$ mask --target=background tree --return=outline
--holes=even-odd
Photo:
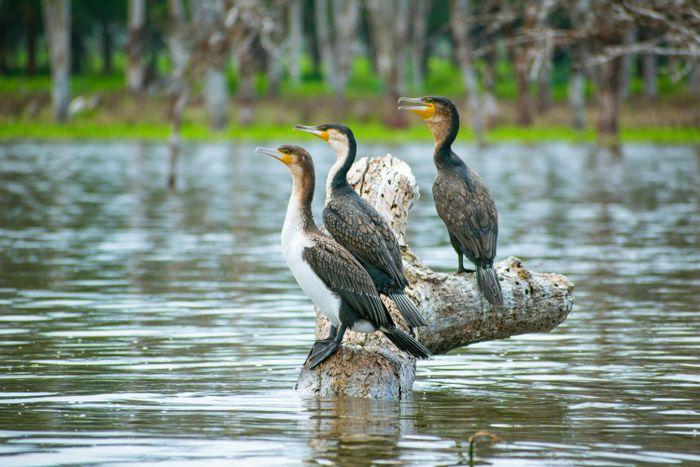
[[[384,112],[385,122],[390,126],[400,126],[405,125],[405,118],[400,114],[394,111],[398,97],[405,91],[406,77],[406,54],[408,10],[408,3],[404,0],[367,0],[366,5],[371,35],[376,55],[376,68],[384,86],[385,106]]]
[[[287,21],[289,58],[288,62],[289,74],[294,85],[297,86],[301,83],[301,59],[303,51],[303,21],[302,0],[290,0],[288,8],[288,23]]]
[[[51,95],[54,119],[59,122],[65,122],[68,118],[68,107],[71,98],[70,79],[71,49],[71,0],[43,0],[43,7],[45,27],[50,54],[50,63],[52,82]]]
[[[338,0],[333,3],[333,7],[329,9],[329,0],[315,0],[314,5],[315,10],[316,40],[322,61],[324,79],[334,92],[338,98],[342,97],[349,80],[353,55],[353,50],[360,11],[360,4],[358,0]]]
[[[583,130],[586,125],[586,105],[585,92],[587,48],[587,44],[583,41],[578,41],[571,46],[571,76],[569,86],[569,100],[572,112],[572,125],[575,130]],[[575,29],[584,30],[588,29],[592,20],[592,16],[590,8],[590,0],[575,0],[569,10],[571,24]]]
[[[427,48],[426,43],[427,37],[428,17],[431,5],[430,0],[416,0],[410,3],[412,8],[411,12],[410,45],[411,69],[412,85],[415,91],[422,91],[425,81],[425,65]]]
[[[471,39],[471,19],[472,13],[471,0],[451,0],[451,14],[450,25],[456,49],[456,55],[461,71],[463,81],[467,90],[470,117],[477,144],[482,145],[484,141],[483,134],[483,107],[481,95],[473,61]]]
[[[219,130],[223,129],[228,123],[228,101],[229,97],[225,71],[228,56],[222,55],[213,58],[206,68],[204,79],[203,93],[210,126],[214,129]],[[196,3],[196,22],[207,30],[219,31],[223,30],[223,20],[221,16],[224,11],[224,0],[201,0]]]
[[[143,90],[145,74],[144,58],[146,30],[145,32],[146,12],[146,4],[145,0],[129,0],[128,5],[128,39],[126,47],[127,60],[126,67],[126,78],[127,88],[131,91],[137,93]]]

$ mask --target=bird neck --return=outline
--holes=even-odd
[[[349,138],[347,147],[338,148],[336,151],[337,160],[331,168],[327,180],[326,193],[328,199],[336,192],[350,186],[347,180],[347,175],[355,160],[357,149],[354,138]]]
[[[455,156],[452,150],[452,145],[455,140],[459,130],[459,116],[455,113],[448,115],[430,125],[434,138],[435,143],[434,152],[434,158],[435,164],[439,167],[445,165],[451,165],[454,161]]]
[[[284,230],[289,233],[299,231],[308,232],[319,231],[314,221],[311,207],[315,185],[314,174],[307,171],[298,173],[293,173],[293,185],[285,219]]]

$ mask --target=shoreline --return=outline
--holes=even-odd
[[[53,141],[70,140],[102,141],[121,140],[136,140],[158,142],[166,142],[169,135],[168,125],[138,124],[98,124],[77,121],[63,125],[25,122],[0,123],[0,143],[29,139]],[[245,141],[256,142],[285,139],[295,141],[307,141],[293,132],[290,125],[252,125],[248,127],[233,127],[217,132],[203,125],[187,124],[182,127],[182,139],[187,142],[222,141]],[[532,144],[548,142],[596,143],[596,136],[594,128],[578,132],[568,127],[528,127],[500,126],[486,132],[485,137],[486,144],[505,142]],[[700,127],[648,127],[621,129],[621,143],[645,143],[683,145],[700,144]],[[348,123],[359,140],[367,142],[411,143],[431,143],[430,134],[422,124],[399,129],[387,128],[379,124]],[[458,141],[473,143],[475,139],[469,129],[461,129]]]

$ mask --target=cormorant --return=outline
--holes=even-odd
[[[407,324],[411,327],[428,325],[416,306],[404,292],[409,283],[404,274],[400,248],[397,240],[389,225],[378,211],[359,196],[347,181],[347,174],[355,160],[357,148],[356,140],[351,129],[344,125],[335,123],[316,126],[295,125],[295,129],[313,134],[328,142],[335,151],[337,159],[328,174],[326,188],[326,200],[323,216],[324,224],[335,240],[351,252],[370,275],[378,291],[390,297],[396,304]]]
[[[285,145],[275,149],[258,148],[255,152],[269,155],[285,164],[292,175],[293,185],[281,237],[282,252],[287,264],[302,290],[310,297],[318,309],[329,319],[331,326],[328,338],[315,342],[308,358],[311,369],[335,353],[339,348],[346,329],[368,333],[379,330],[400,349],[418,358],[431,358],[429,350],[408,334],[395,326],[389,313],[384,306],[370,276],[348,251],[334,240],[320,231],[313,220],[311,208],[315,182],[314,167],[311,157],[306,150],[297,146]]]
[[[458,155],[453,152],[451,148],[459,129],[459,114],[454,104],[448,98],[431,96],[420,98],[399,98],[399,110],[411,110],[423,118],[434,135],[435,146],[433,158],[438,173],[433,185],[433,194],[437,211],[447,228],[450,240],[458,256],[458,273],[465,272],[463,264],[463,254],[476,266],[476,275],[479,288],[490,303],[497,306],[503,306],[503,300],[501,287],[493,267],[493,261],[496,254],[498,230],[498,218],[494,199],[485,183],[477,173],[468,167]]]

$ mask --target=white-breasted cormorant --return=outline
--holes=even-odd
[[[317,227],[313,219],[311,208],[315,182],[314,167],[309,153],[301,147],[287,145],[274,149],[257,148],[256,152],[269,155],[285,164],[292,175],[293,183],[281,237],[282,252],[287,264],[302,290],[308,295],[319,310],[329,319],[331,326],[328,338],[315,342],[308,358],[311,369],[338,351],[346,329],[368,333],[379,330],[400,349],[418,358],[431,358],[429,350],[410,335],[395,326],[389,313],[384,306],[371,278],[351,253],[330,237],[322,233]]]
[[[356,159],[357,145],[353,132],[345,125],[335,123],[316,126],[295,125],[295,129],[311,133],[328,142],[336,153],[336,161],[330,170],[327,178],[325,207],[323,211],[324,225],[335,240],[351,252],[370,275],[378,291],[390,297],[396,304],[407,324],[412,327],[428,325],[416,306],[404,292],[409,283],[404,274],[400,248],[397,240],[389,225],[380,213],[357,194],[347,180],[347,173]]]
[[[451,148],[459,129],[459,114],[454,104],[447,98],[430,96],[421,98],[399,98],[399,110],[411,110],[423,118],[434,135],[435,146],[433,158],[438,173],[433,185],[433,194],[437,211],[447,228],[451,242],[458,255],[458,273],[465,272],[463,264],[463,254],[476,266],[477,282],[483,294],[492,305],[503,306],[503,300],[501,287],[493,267],[493,262],[496,255],[498,230],[498,218],[494,199],[482,178],[465,163]]]

